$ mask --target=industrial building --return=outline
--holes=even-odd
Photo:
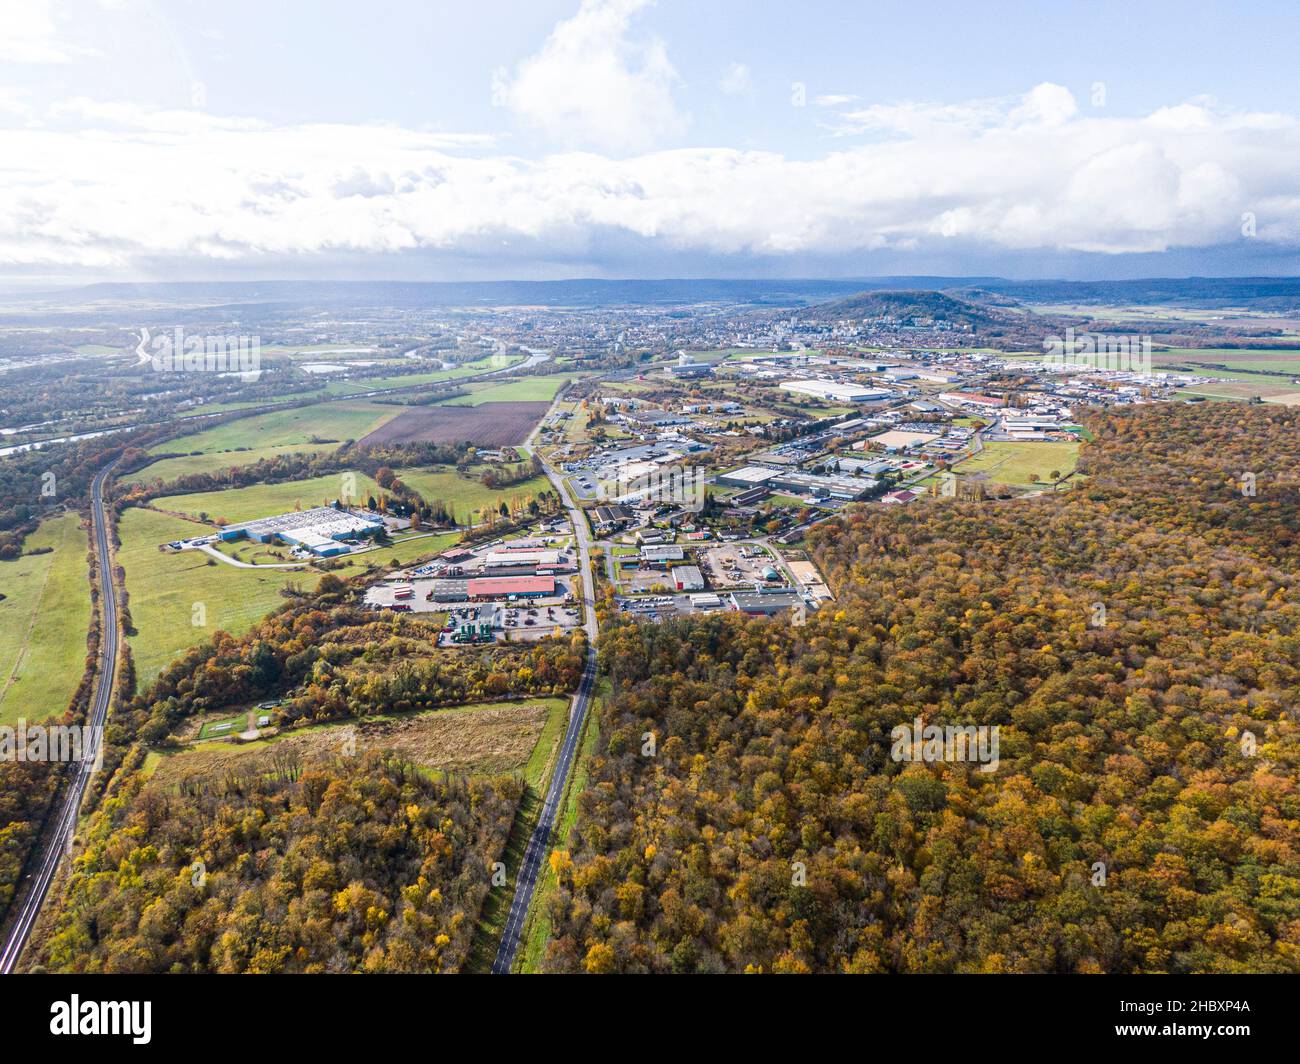
[[[324,557],[347,553],[350,549],[349,541],[371,537],[384,529],[383,517],[368,511],[352,511],[331,506],[322,506],[227,526],[219,532],[220,540],[228,542],[247,538],[264,543],[280,541]]]
[[[698,566],[692,565],[682,565],[672,568],[670,575],[677,591],[684,592],[693,592],[705,590],[706,585],[702,573]]]
[[[720,485],[739,487],[749,489],[768,485],[772,478],[778,476],[781,471],[769,467],[754,465],[749,465],[717,476],[717,481]]]
[[[642,547],[640,551],[640,561],[643,566],[666,567],[668,563],[683,561],[685,557],[683,547],[675,545],[666,544]]]
[[[877,482],[870,478],[814,474],[795,469],[780,469],[751,465],[718,476],[717,480],[719,484],[746,488],[752,490],[757,488],[854,501],[875,487]]]
[[[813,474],[795,470],[781,472],[769,482],[769,486],[787,492],[848,501],[856,500],[877,486],[878,481],[869,477]]]
[[[632,514],[621,505],[610,505],[606,506],[596,506],[594,513],[594,523],[596,532],[600,534],[621,528],[632,520]]]
[[[556,592],[556,580],[549,576],[521,576],[519,577],[498,577],[469,579],[467,589],[468,597],[472,600],[508,598],[525,598],[554,596]]]
[[[704,377],[712,375],[714,371],[712,364],[694,361],[687,353],[683,352],[679,354],[677,363],[670,367],[670,373],[675,377],[682,379],[688,379]]]
[[[556,550],[519,549],[494,551],[485,556],[483,562],[484,572],[516,572],[525,569],[556,568],[567,564],[567,556]]]
[[[729,596],[734,609],[752,616],[771,616],[788,611],[803,601],[795,591],[759,592],[744,592],[736,591]]]
[[[938,439],[940,434],[915,431],[908,431],[893,429],[872,437],[864,441],[864,448],[874,449],[878,448],[889,452],[906,449],[928,443]]]
[[[780,386],[782,390],[807,395],[833,402],[866,402],[883,400],[892,398],[894,394],[891,390],[854,384],[810,379],[783,382]]]

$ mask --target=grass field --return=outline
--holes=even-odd
[[[291,583],[310,590],[320,577],[311,571],[239,569],[216,561],[199,552],[163,554],[158,545],[177,538],[193,536],[202,526],[182,519],[140,508],[129,508],[121,515],[119,559],[125,571],[130,611],[137,633],[128,638],[142,687],[183,650],[210,637],[217,629],[240,635],[271,610],[285,602],[279,591]],[[202,626],[194,626],[194,603],[203,604]]]
[[[1296,375],[1300,375],[1300,349],[1205,349],[1171,348],[1153,352],[1153,362],[1157,368],[1172,364],[1190,364],[1203,365],[1210,363],[1226,366],[1231,370],[1257,370]]]
[[[243,418],[162,443],[151,449],[151,453],[177,454],[235,452],[231,462],[256,461],[256,449],[295,446],[299,449],[312,449],[309,445],[318,444],[317,449],[333,451],[342,441],[359,439],[403,411],[404,407],[361,400],[322,403]]]
[[[428,503],[438,499],[454,510],[458,518],[463,520],[469,512],[491,504],[499,505],[502,500],[528,499],[549,488],[549,482],[545,476],[540,476],[500,489],[489,489],[476,479],[468,478],[454,471],[436,467],[415,467],[398,470],[398,475],[402,481],[420,493]]]
[[[243,732],[247,726],[247,713],[206,721],[201,726],[198,738],[203,739],[219,738]]]
[[[553,375],[524,377],[500,382],[481,382],[467,387],[471,394],[447,400],[444,405],[460,405],[477,406],[487,402],[552,401],[562,385],[575,379],[579,374],[569,373]]]
[[[1037,474],[1037,483],[1050,483],[1053,470],[1063,476],[1072,471],[1077,464],[1079,444],[1070,442],[1010,442],[996,441],[986,443],[983,451],[953,467],[955,472],[963,475],[984,474],[989,481],[1012,486],[1029,486],[1035,483],[1030,476]]]
[[[64,711],[83,674],[91,606],[87,556],[90,542],[77,514],[71,513],[47,520],[25,541],[24,550],[52,547],[52,552],[0,562],[0,589],[6,597],[0,603],[0,723],[10,724],[22,717],[34,722]]]
[[[240,760],[275,747],[307,755],[336,753],[349,729],[354,729],[356,753],[371,749],[391,749],[434,773],[454,772],[480,776],[520,772],[533,788],[541,786],[566,719],[567,698],[538,698],[514,702],[477,703],[415,713],[372,716],[363,720],[314,725],[291,729],[278,735],[245,743],[202,742],[151,758],[152,784],[166,786],[196,775],[211,775],[235,767]],[[247,714],[215,717],[204,722],[199,731],[200,740],[242,732]],[[219,732],[214,730],[231,721],[235,726]]]
[[[525,355],[494,355],[463,364],[452,369],[410,374],[348,380],[329,380],[326,385],[326,393],[332,395],[347,395],[378,390],[412,388],[437,384],[477,375],[489,370],[504,369],[524,361]]]
[[[161,497],[153,501],[158,508],[196,516],[206,512],[210,521],[216,522],[220,517],[230,524],[325,504],[340,497],[345,472],[312,478],[273,484],[256,484],[247,487]],[[370,494],[380,495],[379,487],[368,475],[354,471],[355,500],[364,504]]]
[[[211,414],[220,413],[301,401],[309,399],[317,400],[325,397],[323,382],[320,387],[301,391],[287,392],[282,395],[255,400],[234,401],[206,404],[178,412],[176,416],[181,419],[191,418]]]
[[[201,552],[162,553],[159,544],[192,536],[205,527],[192,521],[140,508],[127,508],[118,524],[122,545],[118,556],[125,570],[132,617],[137,633],[129,638],[141,684],[146,684],[181,651],[210,637],[217,629],[240,635],[269,612],[286,602],[280,590],[291,585],[307,590],[314,589],[322,574],[314,569],[244,569],[222,563]],[[329,562],[329,571],[345,579],[386,566],[393,561],[404,564],[445,550],[459,539],[458,533],[408,536],[389,546]],[[195,626],[194,603],[202,603],[202,626]]]
[[[284,454],[308,452],[314,453],[335,450],[338,444],[290,445],[253,448],[237,451],[222,451],[160,460],[127,477],[122,478],[124,483],[141,483],[160,479],[166,484],[182,476],[204,473],[211,473],[252,464],[264,458],[272,458]]]

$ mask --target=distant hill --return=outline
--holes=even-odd
[[[1204,307],[1247,307],[1260,310],[1300,310],[1300,277],[1240,277],[1206,278],[1191,277],[1098,281],[1034,280],[1028,281],[998,280],[982,280],[975,282],[980,288],[1025,302],[1118,305],[1183,304]]]
[[[850,297],[816,305],[797,312],[795,316],[805,321],[828,322],[852,320],[892,318],[904,323],[927,320],[971,327],[977,329],[1004,325],[1007,318],[988,309],[938,291],[906,291],[861,292]]]
[[[834,307],[873,295],[889,303],[903,298],[930,301],[940,313],[968,314],[983,308],[1009,308],[1019,302],[1101,305],[1186,304],[1209,307],[1236,306],[1279,310],[1300,309],[1300,278],[1278,277],[1206,278],[1159,278],[1109,281],[1017,280],[989,277],[894,276],[850,279],[679,279],[452,282],[266,280],[258,281],[103,283],[65,289],[0,292],[0,317],[8,313],[122,306],[287,307],[482,307],[505,306],[593,307],[639,305],[680,306],[708,303],[764,308]],[[949,307],[938,297],[946,297],[958,305]]]
[[[943,289],[943,294],[962,301],[980,306],[1009,309],[1022,309],[1019,301],[1007,295],[981,287],[965,286],[964,287]]]

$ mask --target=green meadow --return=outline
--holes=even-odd
[[[88,564],[89,541],[78,514],[70,513],[45,520],[23,545],[26,552],[50,546],[52,551],[0,562],[0,590],[5,596],[0,603],[0,723],[12,723],[21,717],[36,721],[65,710],[82,676],[87,649],[86,641],[91,614],[91,603]]]

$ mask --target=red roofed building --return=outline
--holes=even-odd
[[[468,581],[467,593],[470,599],[500,598],[513,596],[526,597],[539,597],[555,595],[555,578],[548,576],[519,576],[513,577],[473,578]]]

